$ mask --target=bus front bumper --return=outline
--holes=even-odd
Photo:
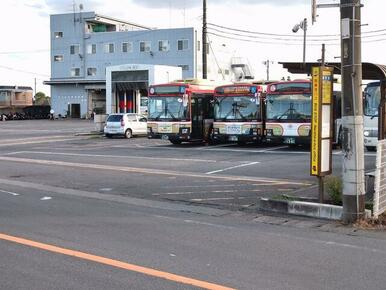
[[[169,140],[184,141],[188,141],[191,139],[190,134],[183,134],[167,133],[163,133],[165,134],[158,133],[148,132],[148,136],[147,134],[148,139],[158,139]]]
[[[311,138],[308,136],[267,136],[266,135],[265,140],[267,143],[275,143],[290,145],[310,145],[311,141]]]
[[[241,135],[237,135],[217,134],[213,134],[213,140],[217,142],[256,142],[260,141],[261,137],[257,135],[244,135],[246,134]]]

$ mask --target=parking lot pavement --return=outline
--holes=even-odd
[[[35,122],[25,121],[5,122],[6,126],[0,128],[0,133],[5,133],[0,142],[0,174],[4,179],[43,185],[121,196],[205,205],[230,209],[240,209],[253,208],[259,197],[271,197],[287,195],[309,198],[317,198],[316,178],[309,176],[309,149],[302,147],[293,149],[286,146],[265,145],[253,146],[239,146],[232,144],[224,144],[213,146],[205,146],[201,144],[184,144],[175,146],[164,140],[149,140],[143,137],[130,139],[118,138],[108,139],[103,137],[75,136],[75,132],[93,130],[93,124],[88,121],[47,121]],[[338,149],[333,156],[334,174],[341,175],[341,156]],[[366,167],[369,171],[374,167],[375,153],[366,154]],[[11,131],[17,127],[29,131],[29,135],[23,138],[17,137]],[[36,124],[41,124],[40,129],[36,129]]]

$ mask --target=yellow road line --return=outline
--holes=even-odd
[[[223,290],[230,290],[235,289],[224,286],[183,276],[178,275],[150,268],[140,266],[104,257],[73,250],[59,247],[52,245],[38,242],[18,237],[8,235],[0,233],[0,239],[47,251],[65,255],[79,258],[85,260],[107,265],[118,268],[140,273],[146,275],[160,278],[179,283],[199,287],[204,289]]]
[[[9,157],[5,156],[0,156],[0,160],[14,162],[28,163],[32,164],[49,165],[66,166],[64,167],[81,168],[92,169],[107,170],[124,172],[128,172],[157,175],[176,176],[211,179],[225,180],[236,181],[242,181],[263,182],[270,183],[273,185],[281,184],[292,185],[300,185],[307,186],[312,184],[300,182],[294,182],[278,179],[261,178],[255,177],[241,176],[237,176],[211,175],[198,173],[188,172],[182,172],[163,170],[155,169],[151,169],[131,167],[117,166],[94,164],[78,163],[61,161],[47,160],[38,159],[22,158]]]

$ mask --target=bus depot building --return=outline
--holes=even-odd
[[[51,78],[44,83],[51,86],[51,94],[52,108],[56,115],[68,116],[74,118],[88,118],[93,113],[101,114],[125,111],[130,112],[139,112],[141,97],[147,96],[147,87],[154,83],[172,81],[176,79],[189,79],[202,77],[202,52],[201,35],[193,28],[155,29],[141,25],[119,20],[91,12],[78,12],[74,13],[50,15],[51,67]],[[232,66],[232,53],[216,48],[216,56],[211,49],[208,55],[208,79],[217,80],[231,80],[234,76],[234,70]]]

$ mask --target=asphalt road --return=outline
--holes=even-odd
[[[87,121],[67,121],[17,121],[0,123],[0,263],[1,289],[191,289],[202,288],[217,289],[221,286],[240,289],[382,289],[386,279],[382,271],[386,256],[385,234],[381,233],[369,233],[327,222],[309,219],[265,216],[252,210],[245,212],[246,208],[252,209],[258,197],[285,194],[316,197],[315,180],[308,174],[309,158],[307,149],[299,148],[295,150],[276,146],[243,146],[225,145],[210,147],[195,145],[172,146],[166,142],[142,138],[126,139],[110,139],[74,134],[87,132],[93,129],[93,124]],[[366,168],[371,171],[374,167],[375,153],[366,153]],[[334,151],[334,171],[339,175],[341,155],[339,151]]]

